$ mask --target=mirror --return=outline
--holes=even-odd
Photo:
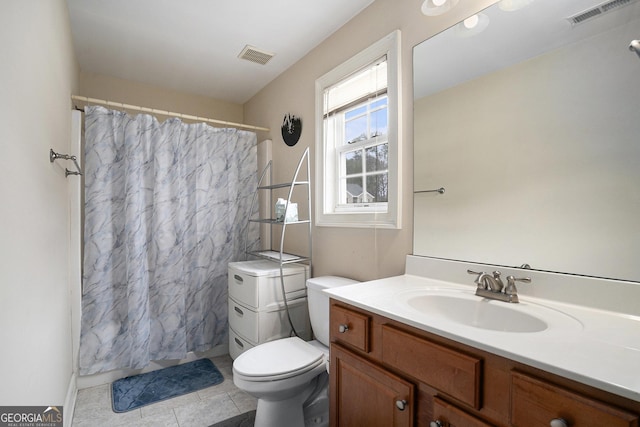
[[[414,47],[414,255],[509,266],[528,264],[535,269],[640,282],[640,57],[629,48],[631,40],[640,39],[640,1],[536,0],[516,12],[502,10],[500,1],[482,12],[475,31],[467,31],[459,24]],[[445,193],[424,192],[444,187]]]

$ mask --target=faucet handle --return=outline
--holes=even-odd
[[[515,276],[511,275],[507,277],[507,285],[504,291],[505,294],[510,295],[517,295],[517,289],[515,285],[515,282],[531,283],[531,279],[529,277],[517,278]]]
[[[483,277],[486,273],[484,272],[479,272],[468,269],[467,272],[469,274],[473,274],[478,276],[474,282],[475,283],[476,283],[478,289],[487,289],[487,284],[484,282]]]

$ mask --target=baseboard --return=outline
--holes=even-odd
[[[77,386],[77,377],[76,373],[73,373],[70,379],[65,400],[63,408],[63,427],[71,427],[73,418],[78,389]]]

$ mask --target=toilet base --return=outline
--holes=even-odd
[[[304,404],[303,410],[305,422],[305,427],[329,427],[329,400],[328,389],[329,377],[326,372],[318,376],[315,388],[314,390]]]
[[[291,427],[304,427],[303,399],[303,395],[298,396],[284,401],[270,401],[259,398],[256,413],[254,427],[280,427],[284,426]]]
[[[322,370],[311,382],[305,390],[299,390],[292,396],[283,400],[275,400],[260,398],[258,400],[254,427],[329,427],[329,420],[328,374]]]

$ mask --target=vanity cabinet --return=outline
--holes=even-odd
[[[385,426],[450,427],[536,427],[561,426],[560,418],[570,427],[612,426],[639,427],[640,403],[468,346],[332,299],[330,320],[331,332],[330,420],[333,427]]]

